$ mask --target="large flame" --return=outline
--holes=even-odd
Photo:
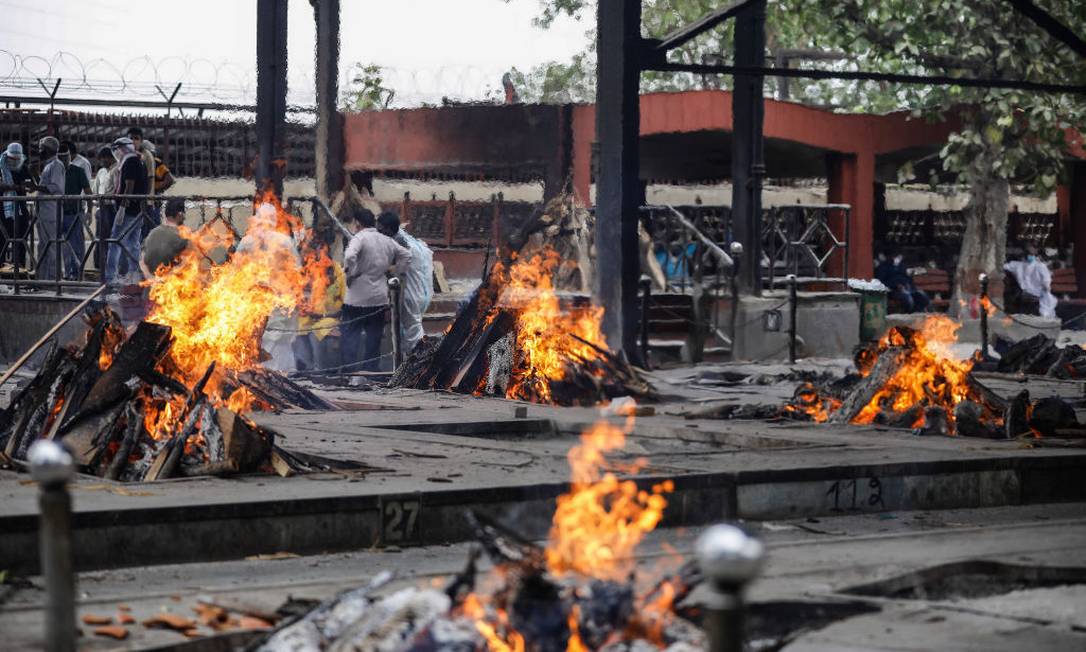
[[[596,359],[607,345],[600,326],[604,309],[596,306],[563,310],[554,288],[553,277],[561,261],[557,252],[548,248],[527,258],[517,259],[506,269],[496,269],[497,277],[504,279],[500,303],[513,307],[516,312],[516,347],[519,363],[514,367],[506,398],[553,403],[549,382],[563,380],[569,362]]]
[[[173,338],[170,359],[187,384],[194,384],[214,361],[217,370],[243,371],[259,365],[261,358],[261,338],[269,318],[276,312],[293,313],[304,307],[309,296],[320,296],[328,281],[326,271],[331,264],[323,248],[305,247],[305,228],[300,219],[284,210],[273,194],[267,193],[257,201],[257,207],[240,242],[234,244],[231,232],[207,226],[183,233],[191,243],[174,266],[160,269],[149,285],[153,307],[147,320],[171,327]],[[216,400],[236,411],[242,411],[254,406],[249,392],[235,396],[219,396],[219,383],[213,381],[206,390]],[[223,264],[212,264],[206,252],[223,247],[231,253]]]
[[[607,467],[605,452],[621,448],[625,442],[625,431],[609,422],[599,422],[581,436],[581,444],[572,448],[567,455],[572,471],[572,486],[570,492],[558,498],[546,552],[548,567],[553,574],[561,574],[573,571],[601,579],[621,580],[628,576],[634,563],[633,552],[646,533],[652,531],[662,518],[667,502],[664,494],[674,489],[671,480],[653,486],[650,491],[639,489],[633,480],[620,481]],[[635,471],[643,465],[643,460],[624,470]]]
[[[860,371],[866,377],[880,355],[897,355],[897,369],[870,401],[851,422],[859,424],[870,424],[885,410],[902,413],[918,405],[940,406],[946,410],[949,423],[953,423],[954,406],[970,398],[972,393],[967,379],[973,365],[972,360],[955,360],[949,347],[956,342],[960,324],[943,315],[929,315],[918,330],[910,331],[893,328],[881,339],[875,352],[859,361]],[[921,417],[916,425],[923,425]]]
[[[597,580],[628,581],[635,566],[634,550],[646,534],[654,529],[662,518],[667,502],[664,495],[675,488],[670,480],[654,485],[650,491],[640,490],[633,480],[619,480],[609,468],[634,473],[644,467],[644,459],[625,465],[609,462],[604,454],[624,446],[632,418],[625,429],[608,422],[597,423],[581,435],[581,443],[570,450],[567,456],[571,468],[572,484],[570,491],[558,498],[545,553],[547,570],[556,577],[578,575]],[[525,638],[512,625],[500,599],[508,596],[487,597],[472,593],[463,603],[462,613],[471,620],[486,642],[488,652],[522,652],[526,645]],[[628,624],[627,635],[646,639],[664,648],[662,632],[672,617],[671,604],[676,594],[676,587],[665,581],[652,593],[636,598],[637,611]],[[587,652],[589,648],[580,634],[580,608],[574,603],[566,615],[568,629],[567,652]]]

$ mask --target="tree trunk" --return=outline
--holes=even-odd
[[[1003,266],[1005,258],[1009,194],[1009,182],[994,171],[998,148],[989,146],[975,161],[969,175],[972,179],[969,203],[965,210],[967,224],[962,243],[955,279],[953,296],[949,308],[949,315],[960,318],[975,318],[979,316],[980,273],[987,273],[989,280],[989,297],[1002,305],[1003,283]]]

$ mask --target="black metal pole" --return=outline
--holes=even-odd
[[[45,584],[45,651],[50,652],[74,652],[76,648],[75,585],[71,520],[71,499],[66,485],[75,470],[71,456],[60,444],[44,438],[32,445],[27,455],[33,477],[40,489],[39,545],[40,565]]]
[[[798,303],[797,280],[795,275],[788,275],[789,297],[789,359],[790,363],[795,363],[797,359],[797,313]]]
[[[324,202],[331,203],[333,194],[343,187],[344,174],[343,169],[344,147],[341,117],[337,110],[338,96],[338,70],[340,47],[340,0],[312,0],[316,28],[315,51],[315,75],[317,112],[315,148],[316,182],[316,193]]]
[[[981,353],[983,361],[989,359],[988,313],[988,309],[990,302],[988,295],[989,279],[987,274],[981,273],[979,277],[981,294],[980,305],[981,310],[980,317]]]
[[[732,211],[735,239],[742,244],[746,252],[746,265],[740,268],[739,279],[742,288],[756,295],[760,294],[761,198],[762,179],[765,174],[763,132],[764,98],[764,77],[760,75],[737,75],[734,79],[732,102],[733,123],[732,144]],[[737,66],[762,66],[765,62],[765,0],[759,0],[738,11],[734,28],[734,58]]]
[[[640,345],[641,356],[644,369],[650,369],[649,344],[649,333],[651,294],[652,281],[646,275],[640,279],[641,293]]]
[[[285,170],[284,148],[287,81],[287,0],[257,0],[257,94],[256,117],[257,159],[254,174],[257,193],[271,186],[277,196],[282,197],[282,183]]]
[[[624,0],[600,0],[598,7],[597,139],[599,143],[599,171],[597,177],[597,265],[600,280],[599,299],[604,311],[603,330],[609,346],[634,359],[640,356],[637,343],[637,288],[640,271],[638,231],[640,186],[639,181],[639,125],[640,31],[641,3]]]
[[[739,294],[740,290],[739,277],[743,256],[743,247],[741,243],[737,242],[733,242],[730,247],[730,252],[733,262],[730,275],[730,288],[732,305],[730,319],[730,328],[732,351],[732,356],[734,360],[737,339],[738,321],[738,316],[740,308],[740,301]]]

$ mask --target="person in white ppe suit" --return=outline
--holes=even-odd
[[[379,232],[389,237],[411,252],[411,261],[400,274],[403,291],[402,300],[401,339],[405,353],[409,355],[424,335],[422,318],[429,306],[433,296],[433,253],[427,245],[400,228],[400,221],[397,215],[391,212],[382,212],[378,218],[377,228]]]
[[[271,204],[266,203],[259,206],[250,226],[236,248],[236,253],[243,253],[247,251],[264,251],[293,260],[296,265],[301,266],[302,262],[293,238],[275,229],[277,217],[275,207]],[[262,337],[261,346],[271,357],[263,365],[271,369],[284,372],[295,371],[296,362],[292,346],[298,327],[298,316],[289,311],[275,309],[269,317]]]
[[[1039,302],[1039,315],[1048,318],[1056,318],[1057,298],[1051,293],[1051,272],[1045,263],[1038,258],[1036,246],[1027,245],[1026,250],[1027,254],[1025,260],[1011,261],[1005,263],[1004,270],[1012,274],[1022,291]]]

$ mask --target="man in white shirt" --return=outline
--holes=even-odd
[[[378,218],[378,231],[387,236],[411,252],[411,263],[399,270],[403,289],[401,329],[404,352],[409,354],[424,336],[422,317],[428,308],[433,296],[433,253],[427,245],[400,228],[399,216],[391,212],[383,212]]]
[[[36,278],[40,280],[46,279],[50,280],[58,278],[58,266],[59,246],[57,239],[60,228],[61,211],[60,202],[56,200],[46,200],[37,202],[38,219],[37,223],[38,241],[38,258],[36,268]],[[56,138],[48,136],[39,140],[39,152],[42,163],[42,171],[39,184],[35,189],[40,196],[63,195],[66,177],[65,165],[57,157],[60,145]]]
[[[116,186],[119,166],[109,147],[102,147],[97,154],[98,170],[91,182],[93,194],[97,196],[113,194]],[[95,215],[96,234],[99,243],[96,252],[95,258],[97,267],[104,274],[106,263],[108,245],[107,240],[112,232],[115,210],[112,200],[98,200],[98,208]]]
[[[1004,264],[1004,270],[1012,274],[1023,292],[1039,302],[1039,315],[1048,318],[1056,318],[1057,299],[1051,292],[1051,273],[1046,264],[1037,257],[1037,248],[1031,244],[1026,246],[1026,260],[1010,261]]]
[[[390,268],[394,266],[399,270],[405,269],[411,264],[412,252],[376,230],[376,218],[368,209],[357,209],[347,217],[346,226],[353,234],[344,254],[344,270],[347,282],[341,321],[341,349],[344,366],[360,363],[364,371],[379,371],[381,343],[386,313],[389,304],[387,278]],[[359,354],[360,339],[364,331],[365,337],[364,350]]]

